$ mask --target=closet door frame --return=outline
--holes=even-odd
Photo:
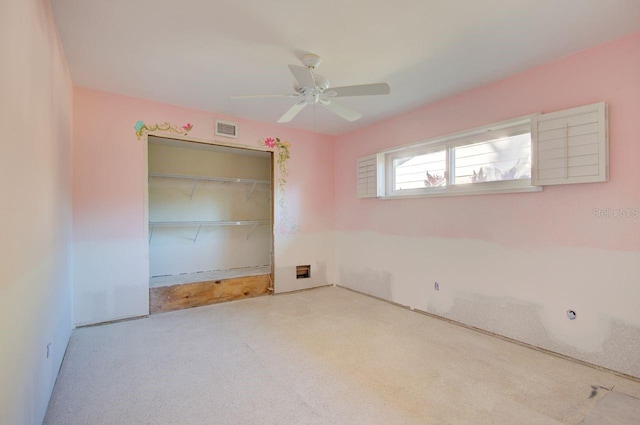
[[[264,152],[269,153],[270,157],[270,220],[270,233],[271,237],[270,250],[270,263],[271,295],[275,294],[275,283],[274,279],[275,261],[274,221],[275,217],[275,205],[274,198],[275,194],[274,175],[275,171],[274,162],[274,152],[266,147],[245,145],[237,143],[233,143],[217,140],[213,140],[203,139],[169,133],[154,131],[145,134],[143,140],[143,163],[144,173],[143,177],[144,181],[143,218],[143,232],[145,241],[149,241],[149,181],[148,177],[149,171],[148,155],[149,151],[149,136],[174,140],[179,142],[194,143],[238,149]],[[150,252],[149,245],[145,243],[145,253],[144,257],[146,262],[147,270],[149,270],[150,264]]]

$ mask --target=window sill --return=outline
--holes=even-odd
[[[400,193],[391,195],[386,195],[379,198],[384,200],[413,198],[436,197],[467,196],[479,195],[498,194],[510,193],[531,192],[541,192],[544,188],[541,186],[534,186],[526,185],[528,186],[507,187],[495,188],[497,187],[487,188],[476,188],[472,189],[456,187],[455,189],[434,190],[429,193],[422,192],[418,193],[414,192],[405,194]]]

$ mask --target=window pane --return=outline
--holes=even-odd
[[[430,187],[441,187],[446,185],[445,171],[446,169],[446,151],[442,150],[436,152],[394,159],[393,161],[394,177],[394,190],[412,189]]]
[[[455,184],[461,184],[524,179],[531,178],[531,136],[529,132],[525,134],[503,138],[454,148],[455,168]]]

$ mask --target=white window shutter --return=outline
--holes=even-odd
[[[374,198],[379,196],[379,167],[378,154],[366,156],[357,160],[357,194],[358,198]]]
[[[608,144],[607,109],[605,102],[539,115],[532,120],[532,185],[548,185],[582,183],[603,182],[608,180]]]

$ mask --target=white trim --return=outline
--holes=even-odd
[[[543,186],[533,186],[529,184],[530,179],[522,179],[527,184],[497,187],[493,186],[491,187],[487,186],[479,188],[470,189],[471,184],[452,186],[448,188],[430,188],[428,194],[422,189],[411,189],[402,191],[403,194],[386,195],[379,198],[384,200],[414,198],[433,197],[468,196],[477,195],[514,193],[527,192],[542,192]],[[474,187],[478,185],[492,185],[498,183],[507,183],[516,182],[517,180],[512,181],[496,182],[473,183]],[[415,193],[408,193],[413,191]],[[414,191],[420,191],[419,193]]]
[[[421,141],[398,146],[379,151],[383,154],[386,154],[413,148],[427,147],[433,145],[444,145],[448,142],[459,139],[464,139],[487,132],[496,132],[503,129],[512,128],[519,124],[523,126],[530,127],[530,121],[539,114],[538,113],[534,113],[507,120],[492,124],[490,124],[463,131],[445,135],[439,136]],[[452,146],[459,145],[456,143],[450,145]]]

